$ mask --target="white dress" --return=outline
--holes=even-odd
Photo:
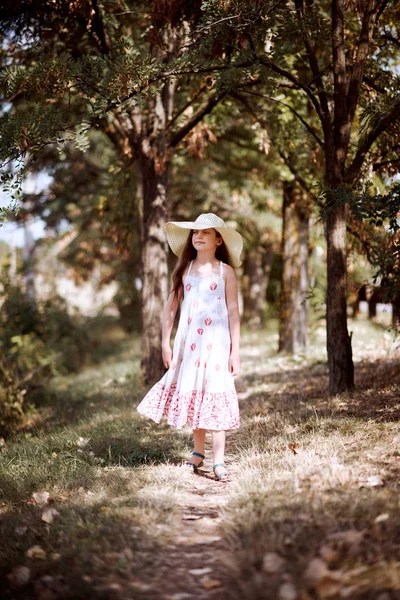
[[[138,412],[158,422],[166,415],[168,424],[179,429],[187,423],[194,429],[227,430],[238,428],[240,422],[237,396],[233,378],[228,369],[231,343],[225,293],[225,284],[223,276],[223,263],[220,261],[220,274],[216,277],[197,277],[190,275],[193,260],[184,281],[184,296],[178,328],[174,342],[171,366],[160,381],[153,386],[138,406]]]

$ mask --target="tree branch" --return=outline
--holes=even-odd
[[[265,98],[274,102],[282,105],[286,107],[296,116],[322,149],[324,148],[324,143],[317,133],[295,109],[288,104],[280,100],[278,100],[270,96],[262,94],[263,93],[254,92],[247,90],[243,90],[244,93],[253,95]]]
[[[356,153],[352,162],[347,169],[345,173],[344,180],[348,183],[352,184],[358,175],[366,156],[372,145],[378,138],[396,119],[400,117],[400,94],[394,103],[392,109],[379,123],[374,129],[372,129],[361,144]]]
[[[167,125],[167,129],[170,129],[175,122],[201,95],[207,88],[208,87],[205,84],[201,85],[197,92],[191,97],[189,101],[182,106],[170,120]]]
[[[356,107],[358,103],[359,94],[364,75],[366,61],[368,57],[371,42],[376,21],[378,17],[378,12],[382,12],[388,0],[378,1],[375,5],[375,0],[367,0],[362,22],[360,35],[357,44],[357,50],[356,57],[353,64],[351,76],[348,88],[347,99],[347,105],[350,124],[352,122],[355,114]]]
[[[327,121],[330,122],[331,116],[326,92],[320,69],[318,63],[314,48],[312,47],[308,30],[304,23],[304,11],[303,0],[295,0],[296,12],[303,35],[302,35],[307,54],[310,68],[317,86],[319,100],[320,100],[321,109]]]
[[[291,73],[285,69],[267,60],[262,57],[258,57],[259,62],[264,66],[269,69],[279,74],[285,78],[293,83],[297,89],[301,89],[309,96],[314,107],[321,121],[322,126],[325,132],[325,126],[327,125],[325,117],[321,109],[318,99],[308,85],[300,80]]]
[[[93,15],[92,26],[91,28],[94,32],[98,38],[101,50],[103,54],[108,54],[110,50],[110,45],[108,37],[106,33],[102,16],[100,8],[97,0],[92,0]]]
[[[207,114],[211,113],[215,106],[227,95],[227,91],[224,91],[216,93],[208,99],[208,101],[178,130],[171,135],[170,140],[171,146],[174,147],[202,120]]]

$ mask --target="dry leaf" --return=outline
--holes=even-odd
[[[189,573],[195,576],[202,576],[208,574],[212,572],[212,569],[210,568],[201,568],[199,569],[195,569],[189,570]]]
[[[340,584],[342,574],[339,570],[334,571],[329,569],[326,563],[321,558],[313,558],[310,562],[304,574],[304,577],[309,587],[315,589],[321,599],[326,598],[331,598],[335,596],[339,593],[341,585]]]
[[[298,454],[298,450],[300,447],[300,445],[296,443],[292,442],[288,444],[288,447],[295,455]]]
[[[339,559],[339,554],[333,547],[328,544],[324,544],[324,545],[320,547],[319,552],[320,555],[324,561],[329,562],[335,561]]]
[[[384,486],[384,482],[381,476],[379,475],[372,475],[367,478],[366,483],[363,484],[363,487],[377,487]]]
[[[30,548],[25,553],[26,557],[34,560],[36,559],[41,560],[45,560],[46,558],[46,553],[41,546],[37,545],[35,545]]]
[[[40,519],[46,523],[51,524],[54,520],[54,518],[60,513],[54,508],[47,508],[43,513]]]
[[[90,440],[86,438],[82,437],[79,437],[77,441],[77,444],[78,448],[83,448],[88,444]]]
[[[379,523],[387,521],[389,518],[389,514],[387,513],[382,513],[376,517],[374,521],[375,523]]]
[[[189,515],[184,515],[182,516],[182,520],[197,520],[202,518],[202,516],[200,515],[195,515],[187,514]]]
[[[278,600],[296,600],[298,597],[297,591],[293,584],[289,582],[286,582],[281,585],[278,592]]]
[[[40,504],[44,504],[49,502],[49,498],[50,494],[46,491],[42,491],[44,492],[33,493],[32,495],[32,499],[35,503]]]
[[[28,527],[26,526],[20,526],[15,528],[15,534],[18,536],[22,536],[26,534],[28,530]]]
[[[223,583],[219,580],[213,579],[206,579],[201,581],[201,584],[204,589],[214,589],[218,588],[223,587]]]
[[[29,568],[25,566],[21,565],[14,568],[7,576],[8,579],[11,586],[20,588],[25,586],[29,582],[31,573]]]
[[[269,552],[264,555],[263,562],[263,570],[267,573],[272,574],[280,572],[284,569],[286,562],[283,558],[276,553],[272,552]]]

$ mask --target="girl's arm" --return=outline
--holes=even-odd
[[[237,282],[234,270],[228,266],[226,268],[226,299],[228,314],[231,343],[231,351],[228,366],[230,373],[235,376],[239,374],[240,370],[239,343],[240,345],[240,319],[238,305],[238,289]]]
[[[162,357],[164,365],[168,370],[171,364],[172,358],[172,352],[170,344],[170,338],[178,306],[179,301],[175,297],[171,289],[171,291],[166,304],[164,308],[162,322],[163,322],[162,329]]]

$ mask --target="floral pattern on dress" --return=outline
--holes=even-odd
[[[181,315],[174,343],[172,365],[161,380],[151,388],[138,407],[138,412],[158,422],[165,416],[168,423],[177,429],[187,424],[194,429],[228,430],[238,428],[240,422],[237,396],[232,375],[229,373],[228,364],[231,344],[227,308],[223,291],[225,284],[222,271],[222,264],[220,264],[220,276],[203,278],[190,275],[190,267],[184,283],[184,297],[181,308]]]

